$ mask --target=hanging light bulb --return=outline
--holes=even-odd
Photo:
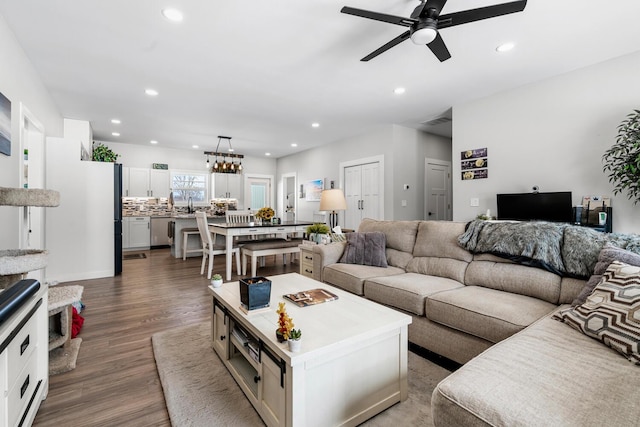
[[[235,169],[235,164],[233,161],[230,166],[231,171],[234,171]]]
[[[218,164],[218,159],[216,154],[216,158],[213,166],[214,170],[217,170],[219,165]]]
[[[238,166],[238,170],[241,171],[242,171],[243,167],[242,164],[242,160],[240,160],[240,162]]]
[[[207,155],[206,165],[207,169],[211,166],[210,165],[209,156]]]
[[[226,158],[224,158],[222,166],[222,169],[225,170],[227,169],[227,165]]]

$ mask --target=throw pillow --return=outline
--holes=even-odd
[[[602,281],[597,284],[593,292],[582,305],[561,310],[553,316],[586,335],[602,342],[606,345],[622,354],[636,364],[640,365],[640,267],[630,265],[614,260],[604,273]]]
[[[640,266],[640,255],[608,244],[600,251],[597,262],[594,269],[593,274],[586,283],[579,295],[572,301],[572,306],[576,306],[584,303],[589,295],[591,294],[598,283],[602,280],[602,276],[611,263],[615,260],[634,266]]]
[[[355,264],[382,267],[387,267],[386,252],[385,253],[386,243],[385,233],[380,232],[355,232],[346,234],[347,244],[339,263]]]

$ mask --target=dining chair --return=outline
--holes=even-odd
[[[216,234],[211,232],[208,225],[206,213],[204,212],[196,212],[195,215],[202,243],[203,251],[203,255],[201,267],[201,275],[204,274],[205,264],[208,256],[209,260],[207,278],[211,280],[214,260],[214,255],[221,255],[226,254],[225,244],[216,244]],[[236,270],[238,275],[241,275],[240,252],[239,247],[233,247],[232,251],[235,255],[236,263]]]
[[[254,221],[254,214],[249,211],[231,211],[227,210],[225,214],[227,224],[228,223],[248,223]]]

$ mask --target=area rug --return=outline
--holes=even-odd
[[[154,354],[172,425],[177,427],[224,426],[252,427],[264,425],[260,418],[211,347],[210,339],[211,325],[208,321],[153,334],[152,341]],[[447,370],[410,352],[409,357],[409,396],[407,400],[392,407],[361,425],[369,427],[421,425],[432,426],[431,409],[431,394],[437,383],[450,374]]]
[[[124,254],[123,256],[123,260],[144,259],[146,258],[146,253],[134,253],[132,254]]]

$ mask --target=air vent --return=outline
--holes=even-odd
[[[434,119],[423,122],[423,124],[430,126],[433,126],[442,124],[447,123],[452,121],[452,119],[448,117],[439,117]]]

